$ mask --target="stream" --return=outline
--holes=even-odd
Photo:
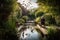
[[[40,34],[32,27],[27,27],[25,30],[20,33],[20,35],[19,40],[40,40],[41,38]]]

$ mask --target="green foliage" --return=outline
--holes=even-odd
[[[17,19],[20,19],[22,16],[22,11],[19,4],[17,4],[17,10],[15,12],[17,13],[15,14]]]
[[[50,6],[59,6],[59,0],[38,0],[38,2],[41,2],[49,5]]]
[[[3,20],[3,21],[8,19],[8,16],[16,10],[17,1],[16,3],[16,1],[18,0],[1,0],[0,3],[0,13],[1,17],[0,15],[1,20]]]
[[[59,27],[60,25],[60,16],[56,16],[55,19],[56,19],[56,23]]]
[[[9,20],[4,23],[3,21],[3,25],[4,26],[0,27],[0,40],[17,40],[17,38],[18,40],[17,35],[15,27],[15,20],[11,21],[13,20]]]
[[[39,13],[35,13],[36,18],[37,17],[40,17],[45,13],[41,12],[37,12]]]
[[[48,26],[49,24],[56,24],[57,23],[58,26],[60,24],[60,21],[59,20],[60,18],[57,18],[57,16],[60,16],[60,11],[59,10],[60,10],[60,6],[59,6],[59,0],[38,0],[39,7],[35,13],[40,12],[41,11],[44,12],[45,14],[48,14],[54,16],[54,17],[48,17],[46,18],[47,21],[46,23]],[[54,18],[54,17],[56,17]],[[48,20],[50,20],[48,21]],[[49,21],[51,21],[49,22]]]
[[[17,35],[15,27],[16,27],[15,24],[15,19],[13,18],[8,17],[12,14],[14,14],[15,10],[16,12],[17,6],[16,8],[17,4],[17,0],[0,0],[0,40],[17,40]]]
[[[48,35],[47,40],[60,40],[59,36],[60,38],[60,31],[59,33],[60,30],[58,30],[55,28],[49,28],[48,31]]]
[[[26,22],[25,21],[24,19],[20,19],[19,21],[20,25],[22,25]]]
[[[33,13],[31,13],[27,16],[32,20],[36,19],[35,18],[35,14]]]
[[[51,16],[53,15],[44,15],[45,21],[46,26],[47,25],[51,25],[56,24],[56,21],[54,17]]]
[[[16,33],[16,32],[11,31],[13,30],[5,29],[0,29],[0,40],[17,40],[18,39]]]
[[[28,16],[24,16],[21,18],[25,20],[25,23],[28,19]]]
[[[40,23],[40,17],[37,17],[35,20],[36,23]]]
[[[23,14],[19,11],[21,10],[16,11],[18,12],[16,15],[17,19],[20,19],[22,15]]]
[[[13,10],[14,11],[17,9],[15,8],[17,4],[16,0],[1,0],[0,3],[0,24],[1,22],[0,26],[4,26],[5,26],[6,22],[7,20],[8,22],[9,14],[10,16],[12,12],[14,14]],[[1,24],[2,24],[3,25],[1,25]],[[7,23],[7,25],[8,25],[8,24]]]
[[[6,13],[7,12],[8,13],[14,10],[14,6],[15,6],[17,0],[1,0],[0,3],[1,6],[0,7],[1,11],[0,9],[1,12],[0,13]]]

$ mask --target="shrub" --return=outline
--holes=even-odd
[[[60,31],[59,33],[60,30],[58,30],[54,28],[49,28],[48,31],[48,35],[47,40],[60,40]]]
[[[59,27],[60,25],[60,16],[56,16],[56,23]]]
[[[20,25],[22,25],[26,22],[25,21],[24,19],[20,19],[19,21]]]
[[[36,14],[32,13],[28,15],[29,19],[31,20],[35,19],[35,15]]]
[[[28,16],[23,16],[22,19],[26,22],[28,20]]]
[[[45,24],[47,25],[51,25],[54,24],[52,25],[56,24],[56,21],[54,17],[51,16],[53,15],[44,15],[45,19]]]
[[[40,23],[40,17],[37,17],[35,20],[36,23]]]
[[[6,23],[2,22],[4,23],[2,27],[0,29],[0,40],[18,40],[17,33],[15,32],[17,32],[15,28],[14,22],[10,21],[9,21],[5,22]],[[12,23],[14,24],[9,24]]]
[[[35,13],[36,18],[37,17],[41,17],[44,13],[45,12],[37,12],[39,13]]]

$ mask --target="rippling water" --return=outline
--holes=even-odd
[[[39,34],[36,30],[31,28],[27,28],[27,29],[22,32],[21,31],[20,40],[40,40],[40,38]]]

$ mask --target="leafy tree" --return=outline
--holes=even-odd
[[[16,0],[1,0],[0,3],[0,8],[1,20],[6,20],[11,13],[12,12],[16,11],[15,10],[16,4]]]
[[[1,35],[0,40],[13,40],[17,40],[17,38],[15,27],[15,21],[12,17],[14,16],[10,14],[14,14],[17,8],[17,0],[0,0],[0,30],[1,34],[0,35]],[[10,17],[9,18],[9,16],[10,16]],[[13,22],[13,20],[14,20],[14,21]],[[16,38],[16,39],[15,39],[15,38]]]
[[[39,4],[39,8],[38,9],[36,9],[35,14],[38,14],[39,12],[41,12],[41,11],[45,13],[44,15],[47,14],[47,15],[52,15],[51,19],[49,19],[50,17],[45,19],[49,19],[50,20],[50,22],[48,22],[47,24],[50,23],[50,24],[54,24],[57,23],[57,24],[60,24],[60,21],[59,21],[60,19],[58,19],[58,15],[60,17],[60,11],[59,10],[60,10],[60,6],[59,6],[60,3],[59,3],[60,1],[59,0],[38,0],[38,2],[37,2]],[[53,17],[55,17],[54,19]],[[52,23],[52,21],[54,22]],[[54,21],[53,21],[54,20]]]

